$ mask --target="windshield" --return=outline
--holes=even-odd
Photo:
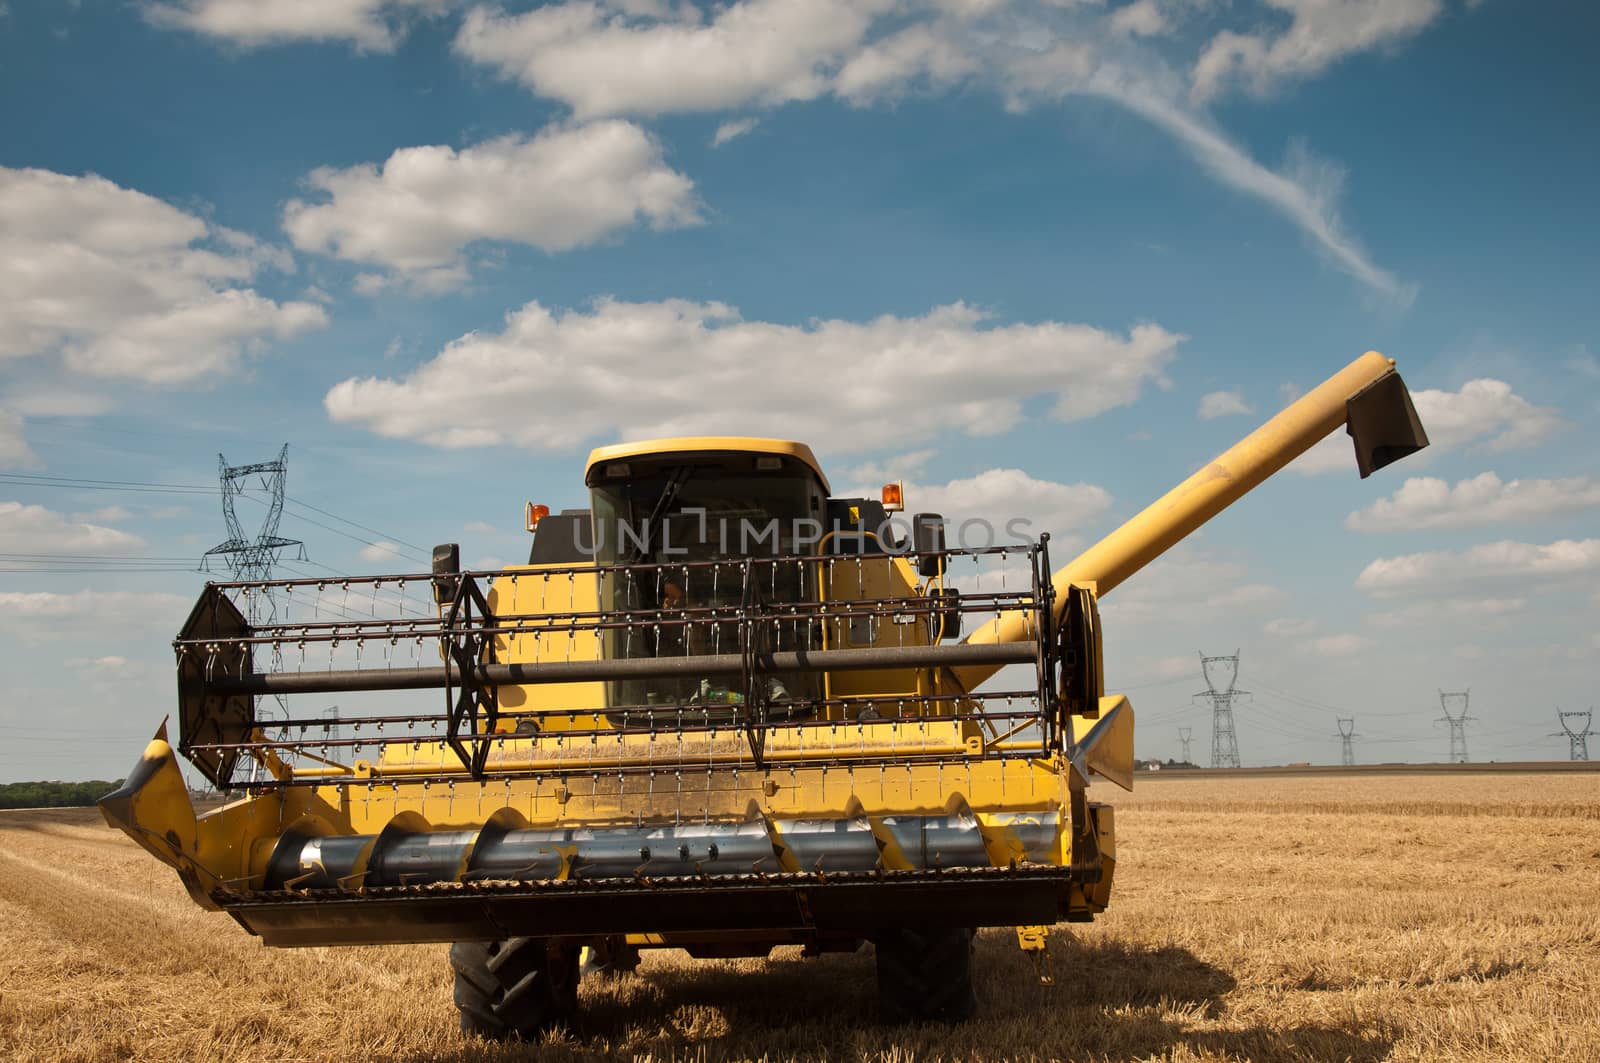
[[[595,550],[601,564],[639,566],[604,577],[601,594],[609,609],[630,613],[630,622],[607,632],[607,655],[612,658],[677,657],[743,653],[738,615],[752,602],[769,605],[813,600],[813,574],[804,563],[792,561],[745,565],[745,559],[791,556],[817,537],[809,524],[820,504],[820,490],[811,478],[791,472],[763,475],[681,465],[621,483],[597,485],[593,491]],[[613,681],[607,684],[612,721],[620,726],[644,726],[666,706],[677,706],[708,722],[735,719],[750,694],[737,675],[702,676],[690,664],[679,677]],[[795,701],[817,697],[815,673],[764,676],[755,696],[767,703],[769,716],[789,716],[800,710]],[[820,647],[820,627],[800,620],[765,622],[759,627],[762,650],[785,651]]]
[[[791,475],[708,475],[688,466],[664,470],[658,475],[621,484],[596,486],[593,496],[597,557],[604,564],[683,560],[697,560],[795,553],[795,535],[805,536],[808,527],[800,523],[816,515],[812,502],[816,490],[809,479]]]

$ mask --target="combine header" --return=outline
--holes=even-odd
[[[455,546],[437,548],[431,573],[209,584],[176,641],[180,725],[176,753],[163,727],[123,787],[100,802],[107,820],[175,869],[199,905],[224,911],[272,946],[448,941],[463,1031],[488,1036],[530,1036],[575,1010],[579,949],[624,967],[645,947],[682,947],[695,956],[762,956],[778,944],[800,944],[811,954],[875,944],[882,1014],[890,1020],[965,1018],[975,1008],[970,940],[976,926],[1016,926],[1022,947],[1041,955],[1050,924],[1090,919],[1107,905],[1115,862],[1112,808],[1087,799],[1091,774],[1131,787],[1134,721],[1128,699],[1103,692],[1097,599],[1337,426],[1347,422],[1363,475],[1427,443],[1392,361],[1368,353],[1058,572],[1041,542],[950,549],[937,514],[890,521],[900,499],[836,498],[806,445],[743,437],[671,439],[599,448],[586,465],[592,508],[552,515],[530,506],[530,563],[491,572],[461,571]],[[339,695],[338,727],[313,710],[281,720],[258,712],[262,696]],[[175,753],[236,801],[196,816]],[[252,598],[272,597],[271,623],[250,623]]]

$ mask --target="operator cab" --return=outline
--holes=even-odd
[[[801,559],[816,554],[828,514],[828,484],[809,448],[799,442],[728,437],[652,440],[600,448],[591,454],[585,476],[591,492],[593,557],[602,568],[600,608],[626,613],[630,621],[605,631],[605,654],[609,659],[684,657],[682,676],[611,681],[607,685],[608,714],[618,726],[643,726],[671,704],[709,721],[735,719],[748,697],[761,697],[769,720],[807,715],[820,690],[817,672],[767,675],[762,692],[743,691],[737,676],[699,674],[691,659],[708,655],[740,655],[753,648],[741,646],[738,616],[751,607],[797,606],[818,601],[815,566]],[[821,624],[798,608],[795,619],[761,627],[771,635],[756,650],[774,652],[821,648]]]

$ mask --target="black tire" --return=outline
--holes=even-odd
[[[517,937],[495,942],[456,942],[450,949],[450,963],[455,975],[454,1000],[460,1014],[462,1034],[494,1040],[535,1039],[545,1030],[570,1023],[577,1011],[578,950],[574,947],[553,944],[544,938]]]
[[[930,1022],[959,1023],[972,1017],[977,1008],[974,980],[974,929],[942,927],[938,928],[898,929],[881,934],[875,941],[880,1020],[887,1023]]]

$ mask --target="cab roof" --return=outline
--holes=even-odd
[[[798,441],[750,437],[724,436],[674,437],[615,444],[596,448],[589,455],[585,470],[585,483],[592,485],[596,480],[595,469],[601,464],[638,458],[680,454],[743,454],[778,455],[798,460],[811,470],[820,482],[825,492],[832,493],[828,481],[809,446]]]

